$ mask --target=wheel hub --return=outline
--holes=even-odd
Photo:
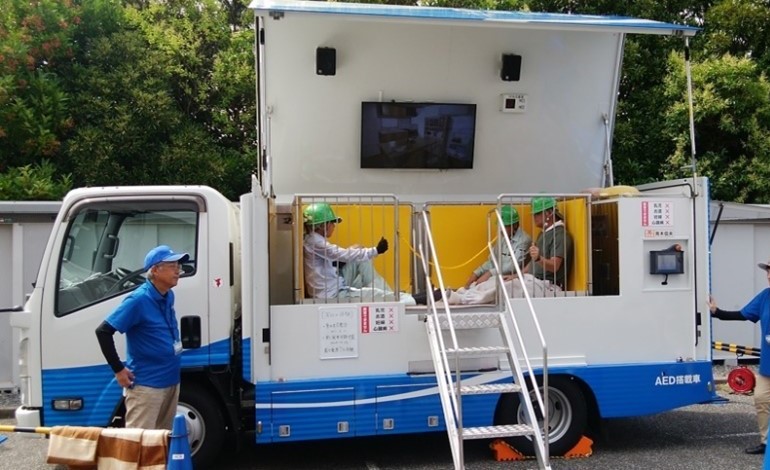
[[[205,437],[205,425],[199,412],[194,408],[184,403],[179,403],[177,407],[177,412],[185,417],[186,428],[191,452],[191,455],[195,455],[203,442]]]

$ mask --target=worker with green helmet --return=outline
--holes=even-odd
[[[307,205],[303,210],[303,217],[305,232],[303,243],[303,260],[305,283],[308,295],[313,298],[334,301],[376,301],[395,300],[395,294],[381,275],[374,269],[371,260],[387,251],[389,247],[388,242],[383,236],[374,247],[353,247],[343,248],[328,241],[338,223],[342,222],[341,218],[336,216],[331,206],[325,202],[318,202]],[[400,293],[401,302],[414,304],[414,300],[408,294]]]
[[[498,240],[499,246],[495,253],[501,253],[500,268],[503,275],[508,275],[515,272],[513,261],[515,257],[521,268],[523,268],[525,259],[532,241],[531,237],[520,226],[520,218],[517,210],[513,205],[505,204],[500,209],[500,214],[505,231],[510,240],[514,255],[512,256],[508,249],[508,244]],[[481,283],[495,275],[494,264],[490,254],[490,258],[472,272],[465,285],[466,289],[470,288],[474,283]]]
[[[535,225],[542,230],[535,242],[529,249],[529,254],[531,258],[527,271],[540,280],[546,281],[565,290],[568,264],[571,260],[573,249],[573,241],[563,222],[563,218],[557,207],[557,202],[554,197],[546,196],[541,196],[532,198],[531,209]]]
[[[519,279],[516,273],[504,274],[505,290],[512,297],[523,297],[525,289],[533,297],[548,296],[565,289],[568,263],[572,255],[572,239],[565,226],[561,215],[558,210],[556,198],[551,197],[534,197],[531,202],[531,212],[535,225],[542,230],[536,241],[532,243],[527,252],[528,262],[523,269],[523,278]],[[494,277],[482,282],[476,282],[468,286],[449,293],[448,303],[467,305],[495,303],[498,290]]]

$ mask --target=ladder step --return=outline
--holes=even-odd
[[[494,384],[472,385],[465,385],[460,387],[460,391],[461,395],[474,395],[483,394],[506,393],[516,393],[521,391],[521,387],[514,383],[505,383],[501,384]]]
[[[485,346],[481,347],[470,347],[454,349],[455,348],[447,348],[446,350],[447,354],[454,355],[468,356],[491,355],[503,354],[508,352],[508,348],[504,346]]]
[[[534,435],[535,431],[530,425],[515,424],[517,425],[505,425],[478,427],[473,427],[463,428],[462,437],[465,440],[494,438],[514,436],[525,436]]]
[[[472,329],[495,328],[500,326],[500,312],[459,312],[457,313],[452,313],[452,319],[455,329]],[[449,321],[446,314],[439,314],[439,325],[441,329],[449,329]]]

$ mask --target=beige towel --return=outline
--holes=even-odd
[[[165,470],[167,465],[169,445],[170,433],[168,430],[145,430],[142,436],[142,449],[139,470]]]
[[[98,442],[102,429],[97,427],[57,426],[51,428],[47,459],[47,464],[57,464],[73,466],[95,466],[97,462],[96,459]]]
[[[150,430],[134,429],[108,428],[103,430],[99,439],[97,455],[98,470],[166,470],[169,430]]]
[[[60,464],[83,470],[87,468],[97,468],[101,470],[166,470],[170,431],[166,430],[156,430],[63,426],[58,426],[51,429],[47,460],[48,464]]]

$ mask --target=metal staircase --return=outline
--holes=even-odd
[[[545,399],[541,394],[511,305],[509,293],[502,289],[500,307],[494,311],[480,312],[452,312],[446,297],[446,290],[437,257],[427,212],[421,212],[422,236],[417,248],[425,275],[427,287],[431,285],[429,267],[432,262],[444,300],[444,307],[438,307],[429,294],[426,327],[447,429],[455,470],[464,469],[463,440],[484,439],[518,436],[527,436],[532,439],[540,469],[550,469],[550,457],[543,437],[547,435],[548,409],[542,404],[548,401],[547,362],[547,349],[528,293],[524,290],[530,314],[538,333],[542,352],[542,378]],[[526,423],[472,427],[463,427],[462,400],[464,396],[483,394],[499,394],[518,393],[525,409]],[[461,370],[461,359],[466,358],[491,356],[502,358],[506,356],[512,372],[511,382],[464,385]],[[501,345],[459,345],[457,330],[463,329],[496,329],[500,331]],[[497,273],[501,270],[491,241],[488,245]],[[513,252],[507,235],[503,232],[497,237],[507,243],[509,252]],[[498,208],[494,215],[498,220],[498,228],[503,226]],[[537,402],[537,409],[542,410],[538,420],[532,400]],[[502,276],[498,274],[497,281],[499,286],[504,286]],[[521,269],[514,260],[515,268],[521,278]]]

